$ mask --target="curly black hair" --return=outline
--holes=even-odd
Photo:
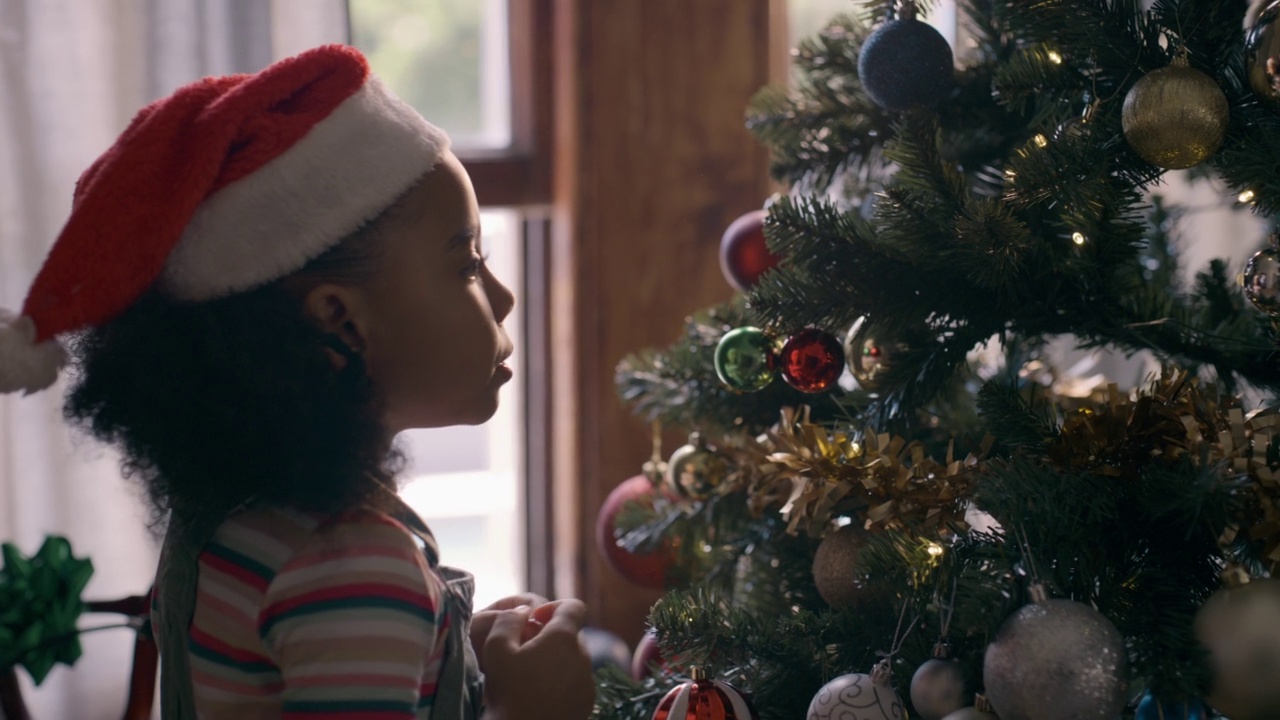
[[[207,302],[178,302],[153,289],[117,319],[83,333],[72,340],[73,378],[63,411],[68,420],[123,451],[125,475],[141,483],[152,505],[150,529],[158,534],[171,516],[190,521],[206,512],[223,514],[243,504],[260,501],[328,513],[378,498],[382,487],[392,487],[401,457],[392,449],[382,419],[382,406],[359,355],[335,337],[322,331],[304,312],[302,296],[319,281],[362,284],[370,281],[381,257],[380,229],[391,210],[294,274],[266,286]],[[341,353],[348,361],[338,370],[326,349]]]

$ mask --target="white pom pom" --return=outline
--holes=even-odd
[[[36,344],[36,331],[34,323],[30,317],[22,316],[0,309],[0,393],[12,393],[20,390],[28,394],[47,388],[56,381],[59,370],[65,365],[67,357],[64,349],[55,339]]]

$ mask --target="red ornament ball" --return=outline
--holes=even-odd
[[[667,569],[674,563],[674,552],[666,545],[653,553],[632,553],[617,544],[614,534],[616,527],[616,517],[626,503],[633,500],[651,506],[659,491],[645,475],[637,475],[619,484],[608,496],[600,508],[596,525],[597,542],[601,552],[609,564],[617,573],[631,582],[647,588],[664,589]]]
[[[793,387],[805,393],[817,393],[827,389],[836,383],[843,371],[844,365],[844,351],[841,342],[830,334],[815,328],[808,328],[793,335],[786,341],[780,353],[780,363],[783,379]]]
[[[640,681],[652,674],[651,669],[655,667],[660,669],[664,664],[656,634],[650,630],[641,639],[635,649],[631,663],[631,672],[633,679]]]
[[[691,671],[692,679],[675,687],[663,698],[653,716],[652,720],[758,720],[759,716],[752,705],[740,691],[726,682],[708,679],[696,668]]]
[[[722,236],[720,248],[720,265],[726,280],[740,292],[747,292],[758,280],[765,271],[776,266],[779,258],[771,253],[767,246],[763,229],[767,210],[756,210],[740,216],[731,223]]]

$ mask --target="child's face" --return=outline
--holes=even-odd
[[[383,263],[374,280],[350,295],[347,332],[355,332],[354,343],[361,351],[373,381],[384,402],[388,429],[395,433],[404,429],[480,423],[490,418],[497,408],[499,388],[513,376],[505,361],[514,348],[501,324],[515,305],[513,293],[493,276],[483,260],[477,202],[468,175],[454,155],[449,154],[407,195],[392,218],[382,227]]]

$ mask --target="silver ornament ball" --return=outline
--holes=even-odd
[[[1246,33],[1245,44],[1246,67],[1251,88],[1258,99],[1273,109],[1280,109],[1280,0],[1260,0],[1254,2],[1246,15],[1245,24]]]
[[[822,687],[812,699],[806,716],[806,720],[906,720],[907,716],[900,699],[888,684],[875,682],[871,674],[849,674],[835,678]]]
[[[894,354],[902,349],[901,343],[887,342],[871,337],[867,329],[866,317],[855,321],[846,335],[843,345],[847,366],[860,387],[870,392],[876,391],[879,386],[879,378],[887,371]]]
[[[922,664],[912,677],[909,694],[912,706],[923,720],[939,720],[952,713],[965,707],[971,700],[966,692],[963,670],[958,662],[949,659],[933,658]]]
[[[1000,720],[1115,720],[1126,703],[1126,659],[1122,636],[1110,621],[1095,609],[1080,603],[1063,599],[1050,599],[1024,606],[1005,621],[986,650],[983,674],[987,697]]]
[[[1273,720],[1280,716],[1280,580],[1269,578],[1253,581],[1236,588],[1218,590],[1198,611],[1194,626],[1196,638],[1209,651],[1209,662],[1213,678],[1212,690],[1204,700],[1220,713],[1234,720]]]
[[[1258,252],[1247,262],[1243,276],[1244,292],[1249,301],[1259,310],[1273,316],[1280,315],[1280,250],[1269,247]]]
[[[979,710],[973,707],[966,707],[946,715],[942,720],[997,720],[997,716],[993,714]]]

